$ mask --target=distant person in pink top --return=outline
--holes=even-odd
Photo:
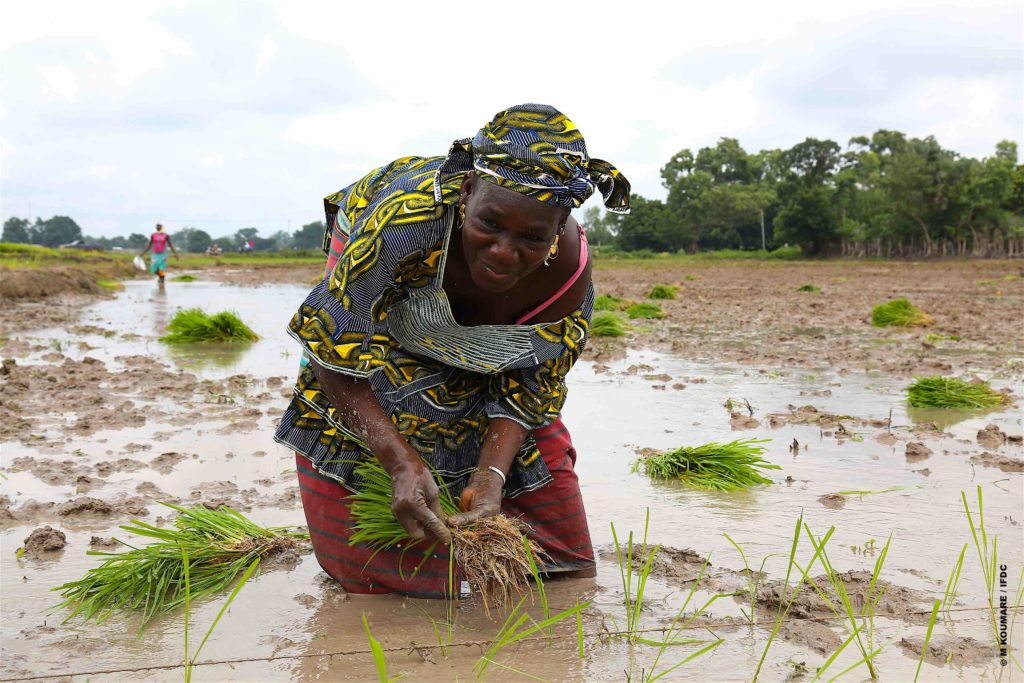
[[[138,255],[143,256],[152,249],[149,271],[158,276],[159,284],[164,285],[167,266],[167,260],[166,251],[169,246],[177,261],[181,259],[171,241],[170,235],[165,232],[162,224],[156,223],[156,232],[152,233],[149,242],[144,250]]]

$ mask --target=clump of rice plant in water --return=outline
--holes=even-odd
[[[627,308],[626,312],[629,318],[634,319],[640,318],[647,319],[662,319],[667,316],[658,305],[652,303],[642,302],[631,305]]]
[[[933,376],[915,378],[915,382],[907,388],[908,401],[911,406],[918,408],[990,408],[1002,405],[1007,401],[1005,395],[994,390],[985,382],[978,380],[970,382],[955,378]]]
[[[758,444],[770,442],[770,439],[745,439],[722,444],[714,442],[694,447],[683,447],[670,451],[649,453],[634,461],[631,471],[640,472],[654,479],[675,479],[695,489],[724,491],[739,490],[762,484],[772,484],[771,480],[762,475],[762,470],[777,470],[782,468],[765,460],[761,456],[767,448]]]
[[[177,282],[193,282],[197,280],[195,276],[188,274],[183,274],[172,278],[172,281]]]
[[[654,285],[648,295],[648,298],[653,299],[675,299],[677,294],[677,287],[669,285]]]
[[[626,334],[627,330],[625,322],[618,316],[612,313],[600,313],[594,316],[590,324],[590,335],[600,337],[620,337]]]
[[[259,337],[233,312],[227,311],[209,315],[200,308],[178,310],[168,324],[168,334],[160,338],[162,342],[170,344],[182,344],[212,342],[224,343],[257,341]]]
[[[927,326],[934,321],[933,317],[917,308],[907,298],[899,298],[874,307],[871,314],[871,323],[876,327],[884,327],[891,326],[904,327]]]
[[[188,508],[162,503],[179,513],[170,528],[159,528],[136,519],[120,528],[137,535],[155,539],[155,543],[138,547],[121,542],[131,549],[125,552],[90,551],[86,554],[107,558],[99,565],[89,570],[83,578],[54,588],[64,599],[55,609],[66,608],[72,610],[64,622],[80,615],[86,620],[104,621],[118,610],[142,610],[141,630],[153,618],[187,603],[224,590],[256,560],[279,551],[296,547],[299,541],[309,537],[305,532],[288,531],[289,527],[261,527],[226,505],[214,511],[200,505]],[[186,584],[186,570],[191,580]]]
[[[798,292],[821,293],[821,289],[815,285],[811,284],[805,284],[797,289]]]
[[[513,596],[525,592],[532,567],[544,554],[538,545],[524,536],[527,524],[500,514],[480,519],[471,526],[451,528],[453,549],[451,556],[469,584],[479,590],[487,612],[493,603],[505,610],[513,605]],[[363,484],[362,490],[350,497],[355,530],[349,543],[365,543],[378,549],[390,549],[409,540],[408,534],[395,517],[391,509],[392,485],[390,476],[376,458],[370,458],[357,465],[356,474]],[[458,503],[443,481],[438,481],[441,509],[446,518],[461,513]]]
[[[596,297],[594,305],[594,311],[621,311],[626,307],[627,303],[625,300],[612,295],[605,294]]]

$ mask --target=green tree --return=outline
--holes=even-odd
[[[177,248],[183,251],[193,253],[204,253],[212,243],[212,237],[205,231],[197,228],[189,227],[185,227],[173,234],[173,241]]]
[[[26,219],[11,217],[4,222],[2,234],[0,241],[12,243],[30,243],[30,222]]]
[[[607,213],[603,215],[601,209],[596,206],[590,206],[585,212],[580,222],[587,234],[588,242],[598,248],[616,245],[616,235],[614,231],[614,219]]]
[[[235,238],[238,243],[242,243],[255,240],[258,236],[258,229],[254,227],[249,227],[240,229],[235,233]]]
[[[315,221],[304,225],[293,233],[291,243],[294,249],[305,250],[319,249],[322,247],[325,230],[325,224],[321,221]]]
[[[777,241],[793,242],[799,245],[805,255],[821,255],[835,250],[840,243],[839,218],[835,205],[836,191],[833,177],[838,169],[840,160],[840,146],[833,141],[808,138],[784,153],[782,158],[786,169],[784,179],[778,186],[779,209],[774,221],[774,233]]]
[[[683,247],[692,238],[677,221],[668,206],[659,200],[649,200],[633,193],[631,197],[631,210],[628,215],[610,214],[605,217],[614,219],[614,231],[617,235],[617,246],[626,251],[645,249],[660,252],[668,251],[673,252]]]
[[[34,243],[50,247],[57,247],[63,244],[67,244],[82,238],[82,230],[74,220],[66,216],[54,216],[45,221],[37,219],[36,224],[31,227],[30,234]]]

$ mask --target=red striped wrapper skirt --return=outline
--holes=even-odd
[[[351,494],[336,481],[317,473],[305,458],[296,454],[296,464],[302,502],[315,554],[322,568],[348,591],[354,593],[400,593],[411,597],[442,598],[448,595],[449,563],[448,548],[438,544],[426,558],[430,543],[425,541],[408,548],[404,555],[401,549],[381,551],[361,543],[349,544],[353,528],[348,499]],[[578,480],[574,470],[576,454],[565,426],[559,420],[547,427],[534,431],[537,446],[554,479],[539,489],[503,501],[502,510],[505,515],[523,520],[531,527],[527,534],[541,546],[549,557],[543,569],[549,574],[594,568],[595,560]]]

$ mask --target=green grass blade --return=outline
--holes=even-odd
[[[915,674],[914,683],[918,681],[921,668],[925,657],[941,603],[939,600],[935,600],[923,644],[921,653]]]

